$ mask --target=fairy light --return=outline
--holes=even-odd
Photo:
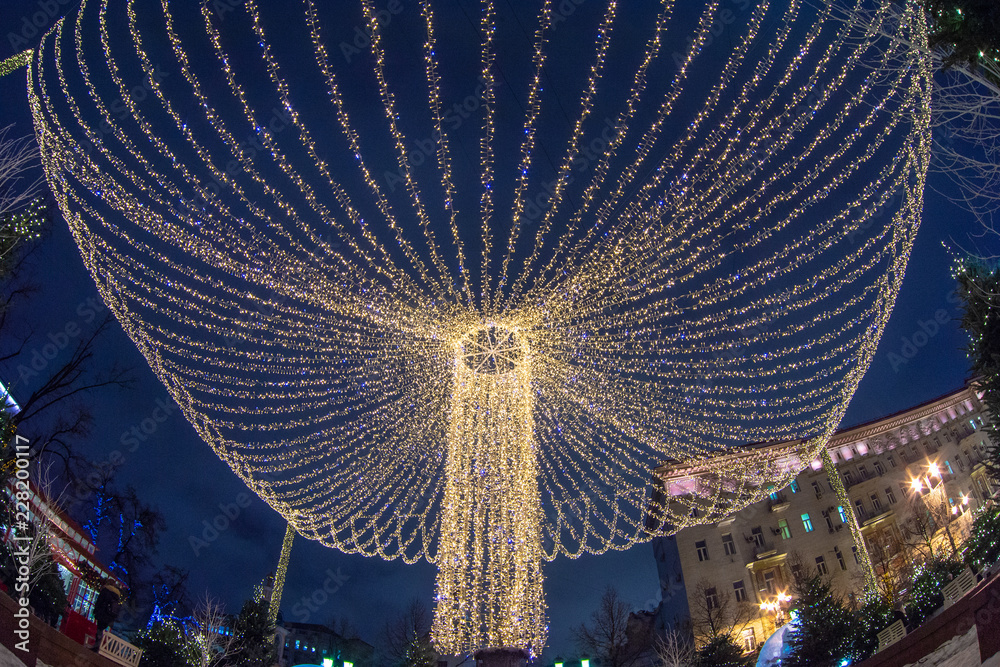
[[[0,77],[5,76],[23,67],[27,66],[30,62],[32,52],[28,50],[15,55],[0,61]]]
[[[303,0],[306,59],[273,47],[264,3],[250,0],[237,9],[247,20],[222,22],[205,3],[195,21],[180,22],[166,0],[140,21],[136,0],[84,0],[49,32],[29,60],[28,92],[47,179],[102,297],[202,438],[300,534],[345,552],[438,565],[433,640],[443,653],[518,646],[538,656],[548,635],[541,563],[557,557],[605,552],[728,515],[762,498],[821,454],[873,356],[900,286],[919,220],[930,145],[930,64],[922,54],[927,30],[916,8],[901,25],[909,40],[887,40],[877,28],[862,34],[822,13],[805,16],[799,3],[757,2],[713,81],[700,69],[721,2],[709,2],[681,53],[665,53],[675,3],[662,0],[627,68],[614,59],[626,38],[617,1],[604,4],[578,101],[567,109],[566,140],[547,185],[536,175],[543,128],[554,107],[543,94],[555,9],[551,0],[540,3],[525,69],[523,120],[511,131],[500,119],[498,18],[492,0],[483,0],[474,57],[480,82],[474,174],[459,174],[456,131],[446,119],[452,95],[473,87],[444,77],[441,51],[463,46],[439,41],[433,1],[420,0],[418,49],[424,89],[401,104],[394,91],[395,38],[380,23],[371,0],[359,2],[370,44],[364,60],[343,71],[326,45],[321,2]],[[691,466],[691,478],[664,502],[652,502],[649,482],[668,458]],[[464,234],[457,202],[463,185],[476,191],[478,234]],[[429,137],[436,169],[416,170],[408,153],[415,137]],[[345,82],[360,70],[370,78],[369,106],[360,107]],[[383,184],[376,145],[388,153],[401,193]],[[154,72],[161,62],[170,78],[148,77],[140,100],[126,72]],[[602,97],[608,71],[626,83],[610,103]],[[764,455],[747,444],[774,440],[798,443]],[[317,87],[297,88],[299,70],[316,72]],[[887,0],[875,17],[876,28],[889,14]],[[259,56],[249,66],[236,50]]]

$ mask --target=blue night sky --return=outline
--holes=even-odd
[[[164,514],[167,525],[159,551],[159,561],[191,570],[190,589],[197,596],[206,591],[225,601],[234,612],[259,581],[276,566],[285,524],[281,517],[250,492],[176,411],[138,440],[131,429],[140,429],[168,395],[127,336],[117,325],[101,343],[96,361],[106,364],[116,359],[135,369],[136,385],[128,392],[107,394],[92,402],[95,421],[93,433],[82,445],[90,458],[101,462],[118,449],[125,459],[117,474]],[[874,361],[851,404],[844,426],[867,421],[930,399],[961,386],[967,375],[964,334],[957,328],[958,308],[949,295],[953,287],[948,246],[975,248],[975,221],[936,192],[950,184],[935,176],[926,196],[925,214],[900,295]],[[411,565],[340,553],[300,538],[295,543],[282,607],[286,620],[326,623],[335,617],[346,617],[370,643],[376,641],[383,621],[417,598],[431,606],[435,570],[426,563]],[[635,608],[651,608],[659,602],[659,583],[651,546],[645,543],[623,552],[554,561],[544,568],[551,629],[546,657],[574,655],[569,629],[587,619],[605,587],[612,584]],[[76,322],[85,332],[93,319],[88,313],[101,302],[65,224],[60,219],[35,253],[34,268],[39,289],[28,311],[18,314],[24,324],[47,336]],[[0,60],[20,50],[17,35],[26,34],[24,20],[45,12],[48,5],[69,12],[70,3],[6,0],[0,3]],[[23,70],[0,80],[0,126],[13,124],[16,136],[32,133]],[[226,531],[203,534],[225,505],[241,504],[245,505]],[[0,378],[15,394],[31,392],[31,377],[18,386],[16,365],[0,366]],[[937,317],[947,320],[923,347],[911,348],[915,334]],[[304,602],[332,578],[337,591],[319,606]],[[352,23],[345,23],[343,39],[350,39]],[[590,21],[584,5],[576,20]],[[453,2],[441,2],[439,12],[450,11]],[[25,48],[39,42],[37,36],[27,36]],[[207,544],[192,546],[192,538],[206,538]]]

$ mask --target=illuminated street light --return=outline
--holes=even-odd
[[[921,494],[924,484],[926,484],[928,495],[936,491],[941,490],[940,507],[940,513],[943,517],[944,529],[952,549],[953,556],[958,550],[950,529],[950,518],[947,508],[945,483],[937,462],[929,462],[927,468],[927,478],[919,477],[911,479],[911,485],[914,493]],[[958,515],[959,510],[958,505],[952,505],[950,514]],[[937,477],[939,481],[936,485],[931,482],[932,477]],[[967,497],[963,495],[963,505],[968,503]],[[929,507],[926,496],[923,501]]]

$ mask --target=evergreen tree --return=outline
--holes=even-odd
[[[804,582],[800,591],[795,609],[797,613],[796,627],[787,635],[791,653],[782,662],[783,667],[834,667],[850,656],[857,623],[856,618],[832,592],[829,584],[818,575]]]
[[[186,638],[180,626],[169,620],[152,620],[148,626],[139,632],[133,640],[134,644],[143,651],[139,667],[190,667]]]
[[[957,271],[958,293],[963,302],[962,328],[970,334],[971,340],[967,348],[972,372],[979,377],[980,389],[983,393],[983,401],[992,420],[987,427],[989,442],[985,464],[994,479],[1000,480],[1000,385],[1000,270],[970,257]]]
[[[1000,506],[992,503],[980,509],[974,521],[970,537],[965,544],[965,562],[976,571],[980,571],[996,562],[1000,555]]]
[[[995,0],[924,0],[924,5],[932,20],[930,42],[931,47],[940,45],[948,47],[949,53],[944,62],[945,68],[958,64],[965,64],[975,70],[985,57],[994,60],[1000,58],[1000,4]]]
[[[907,617],[913,627],[921,623],[937,609],[943,605],[944,599],[941,590],[948,581],[962,572],[965,568],[964,564],[950,559],[942,558],[936,558],[927,562],[918,572],[911,589],[909,600],[906,610]]]
[[[246,600],[235,622],[233,629],[235,650],[232,658],[226,663],[242,667],[270,667],[276,660],[273,638],[275,629],[268,619],[269,603],[265,598]]]
[[[878,647],[878,633],[889,627],[896,619],[896,613],[890,601],[886,598],[880,595],[868,600],[858,612],[851,641],[852,646],[850,656],[852,662],[857,662],[875,654]]]
[[[731,637],[727,635],[719,635],[712,639],[695,653],[692,663],[692,667],[750,667],[753,663],[752,658],[743,655],[742,649],[734,643]]]

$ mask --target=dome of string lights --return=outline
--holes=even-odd
[[[236,473],[304,536],[349,553],[434,562],[439,568],[433,638],[445,653],[492,646],[541,650],[547,633],[542,562],[620,548],[690,525],[718,520],[784,484],[813,459],[837,426],[875,350],[900,286],[918,224],[929,145],[929,64],[903,45],[925,41],[925,22],[912,2],[901,21],[874,3],[874,29],[855,28],[806,3],[718,1],[704,4],[590,2],[358,3],[165,2],[88,0],[47,34],[30,61],[28,89],[48,179],[100,293],[197,432]],[[701,461],[708,472],[667,502],[655,491],[655,469],[667,461]],[[777,453],[753,444],[796,441]]]

